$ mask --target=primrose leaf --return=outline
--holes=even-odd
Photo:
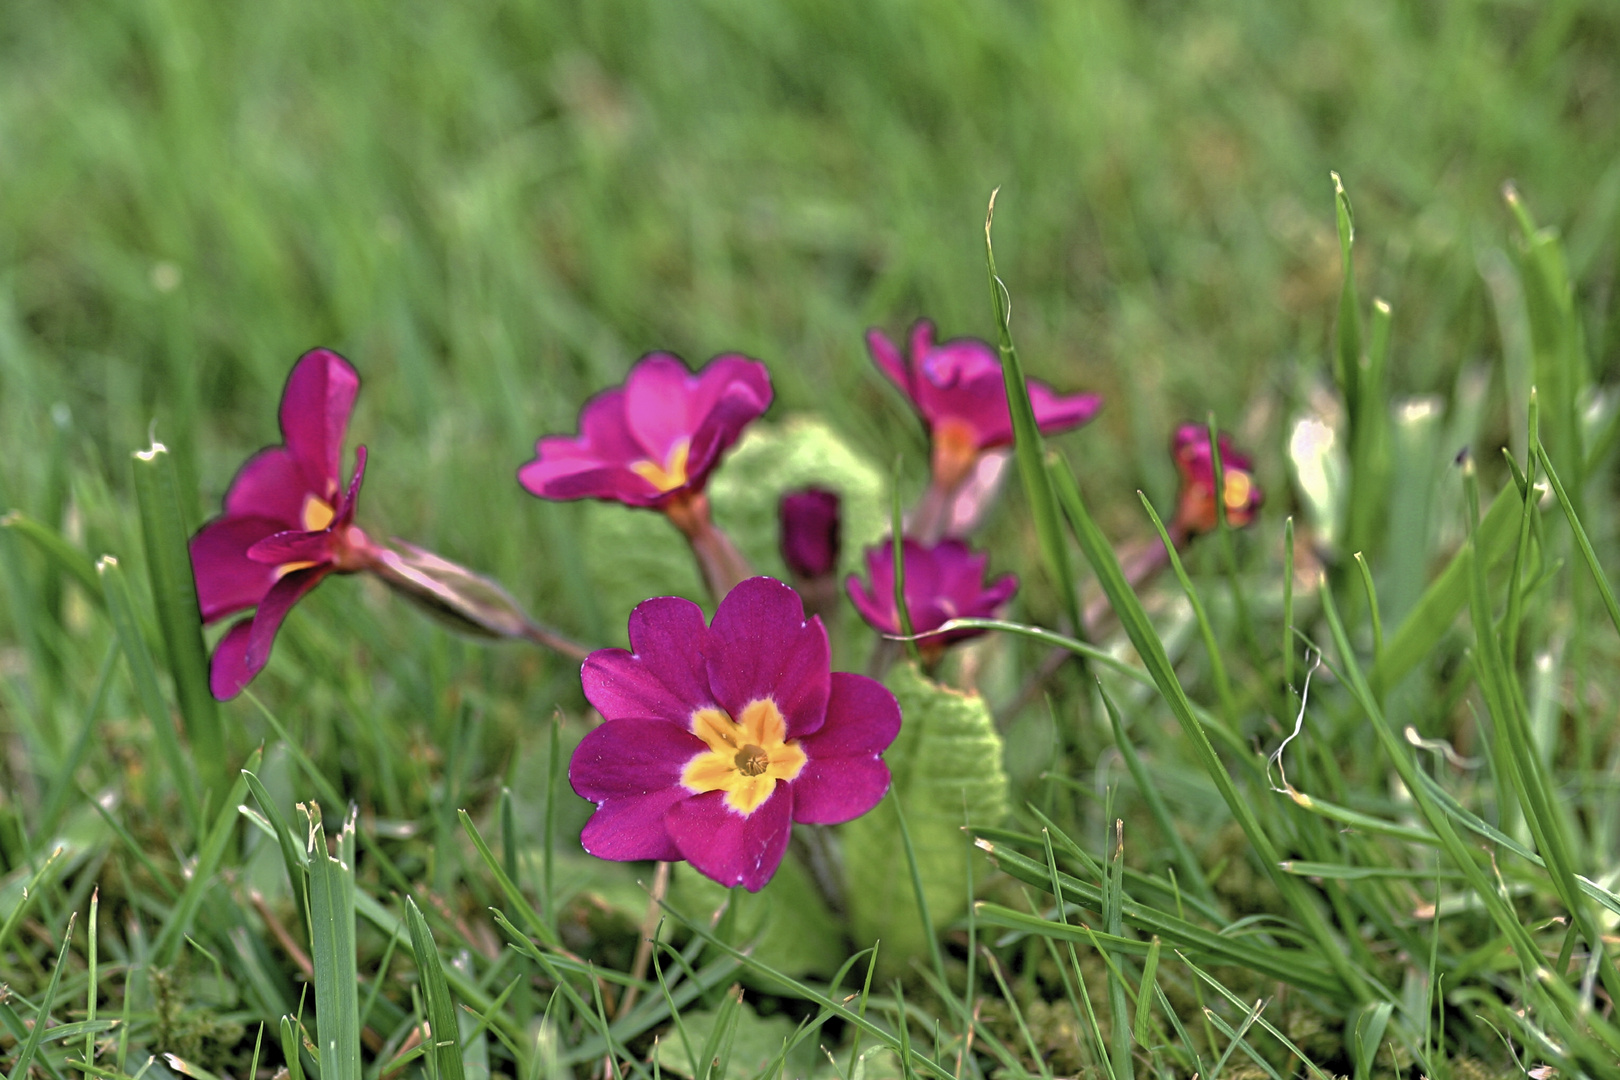
[[[729,890],[682,863],[675,866],[670,901],[680,912],[705,921],[727,901],[728,893],[738,905],[737,942],[751,944],[751,955],[765,965],[792,976],[813,975],[828,977],[834,974],[844,953],[841,926],[826,906],[801,862],[790,853],[783,861],[774,878],[754,896],[741,889]]]
[[[991,825],[1007,814],[1007,780],[1003,768],[1003,744],[984,699],[935,684],[910,664],[896,666],[886,681],[902,708],[902,731],[884,756],[893,776],[893,793],[903,806],[934,931],[965,912],[968,849],[963,824]],[[927,955],[927,937],[915,899],[897,817],[888,799],[867,815],[842,827],[852,933],[860,947],[881,939],[880,962],[887,970],[901,969],[910,957]]]
[[[842,538],[839,573],[859,572],[861,548],[877,543],[890,527],[884,474],[845,441],[833,428],[814,416],[796,416],[776,425],[753,425],[716,472],[709,488],[717,525],[726,530],[759,572],[788,581],[779,552],[778,504],[783,493],[814,486],[837,492],[841,501]]]

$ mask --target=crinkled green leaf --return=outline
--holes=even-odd
[[[967,845],[962,831],[964,824],[994,825],[1008,812],[1002,742],[985,701],[977,695],[961,693],[928,680],[911,664],[894,668],[886,683],[899,701],[903,719],[901,733],[884,757],[891,770],[895,795],[903,805],[930,913],[936,929],[958,918],[965,910]],[[926,952],[927,941],[913,893],[895,813],[886,801],[867,815],[842,827],[852,933],[860,946],[881,939],[880,962],[893,969]]]
[[[710,489],[716,523],[726,530],[759,572],[782,578],[787,573],[779,552],[778,504],[782,494],[814,485],[840,494],[842,531],[840,574],[860,571],[861,548],[877,543],[888,529],[885,479],[882,472],[850,446],[835,430],[817,417],[795,416],[777,425],[753,425],[715,474]]]
[[[878,542],[888,527],[883,475],[822,421],[811,417],[796,417],[778,425],[754,425],[714,473],[709,489],[715,521],[734,541],[759,573],[787,578],[778,549],[778,502],[785,492],[817,485],[838,492],[842,501],[843,542],[841,573],[858,570],[861,547]],[[680,533],[657,512],[595,502],[585,508],[583,549],[586,569],[604,621],[623,644],[627,615],[642,600],[657,596],[681,596],[713,608],[691,553]]]
[[[844,954],[841,925],[827,908],[806,870],[790,851],[772,881],[756,896],[726,889],[684,864],[675,865],[670,898],[672,905],[687,915],[705,920],[725,902],[729,894],[739,904],[737,941],[752,943],[751,955],[774,968],[794,976],[811,974],[826,977],[835,973]]]
[[[728,1077],[752,1077],[761,1075],[781,1053],[785,1041],[793,1038],[797,1025],[784,1015],[760,1018],[745,1000],[738,1006],[731,1038]],[[672,1030],[660,1038],[654,1057],[663,1073],[692,1078],[693,1073],[686,1050],[677,1034]],[[715,1010],[683,1014],[682,1021],[694,1053],[709,1041],[719,1015]],[[814,1039],[806,1039],[790,1051],[783,1076],[806,1076],[815,1068],[818,1058],[824,1059]]]
[[[708,606],[707,593],[687,543],[678,531],[657,512],[604,503],[591,503],[584,511],[582,552],[592,591],[611,640],[624,646],[628,614],[643,600],[657,596],[680,596]]]

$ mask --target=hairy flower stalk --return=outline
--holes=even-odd
[[[521,486],[538,497],[556,500],[590,498],[663,512],[688,541],[711,593],[718,599],[752,573],[733,543],[713,522],[705,487],[712,471],[746,426],[768,409],[773,395],[765,365],[740,355],[720,355],[695,374],[673,355],[654,353],[635,364],[623,384],[596,395],[581,410],[577,436],[546,436],[536,443],[536,457],[518,471]]]

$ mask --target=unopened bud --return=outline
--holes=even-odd
[[[477,636],[500,638],[525,638],[530,636],[531,621],[511,596],[496,582],[426,550],[396,539],[380,555],[370,569],[393,589],[454,629]]]
[[[836,493],[818,488],[809,488],[783,495],[779,505],[781,555],[790,572],[800,579],[807,580],[825,577],[836,571],[840,551],[841,537],[840,499]]]

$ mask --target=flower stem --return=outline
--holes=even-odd
[[[930,546],[939,542],[945,535],[949,527],[953,498],[957,484],[943,484],[936,475],[932,480],[910,516],[906,530],[908,535],[922,544]]]
[[[665,514],[687,539],[711,594],[716,601],[722,599],[738,584],[754,575],[753,569],[728,536],[713,523],[708,499],[705,494],[698,493],[673,502],[664,507]]]
[[[1045,685],[1073,654],[1063,648],[1054,648],[1048,652],[1011,701],[996,713],[997,725],[1004,729],[1041,693]],[[1162,544],[1154,543],[1128,555],[1122,570],[1133,590],[1169,564],[1167,551]],[[1109,613],[1107,598],[1099,594],[1088,603],[1083,614],[1086,636],[1092,638],[1098,625]],[[1176,539],[1179,544],[1182,538],[1178,532]]]

